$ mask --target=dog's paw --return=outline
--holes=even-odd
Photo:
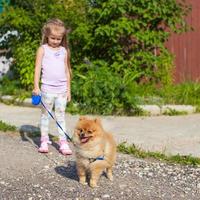
[[[108,179],[111,181],[113,181],[113,176],[108,176]]]
[[[84,177],[80,177],[79,180],[79,182],[83,185],[87,185],[86,178]]]
[[[107,173],[107,178],[111,181],[113,181],[113,177],[112,173]]]
[[[87,182],[85,181],[80,181],[82,180],[78,181],[83,185],[87,185]]]
[[[95,188],[99,186],[97,184],[96,181],[90,181],[90,186],[91,188]]]

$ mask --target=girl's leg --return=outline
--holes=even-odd
[[[57,121],[60,125],[64,131],[66,131],[65,116],[65,112],[67,101],[67,97],[66,93],[62,93],[64,94],[58,94],[55,100],[55,114]],[[73,153],[72,152],[68,145],[66,137],[63,131],[58,127],[59,138],[60,148],[60,152],[65,155],[69,155]]]
[[[49,115],[47,111],[44,107],[42,107],[41,118],[40,126],[41,132],[41,144],[39,150],[39,152],[43,153],[47,153],[48,152],[48,148],[49,138],[48,134],[49,132]],[[48,110],[51,112],[52,108],[53,108],[54,100],[54,96],[52,94],[42,93],[42,101]]]
[[[64,131],[66,131],[65,116],[65,112],[67,101],[66,93],[62,93],[64,94],[57,94],[56,98],[55,99],[55,114],[57,122],[58,122]],[[59,139],[62,140],[66,140],[66,137],[62,130],[58,127]]]

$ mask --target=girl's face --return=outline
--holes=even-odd
[[[59,47],[62,41],[63,35],[56,32],[52,32],[48,37],[48,45],[53,48],[55,48]]]

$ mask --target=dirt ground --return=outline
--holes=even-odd
[[[103,174],[100,179],[98,188],[92,189],[88,185],[84,186],[79,183],[76,173],[74,155],[66,157],[60,154],[57,150],[56,144],[51,145],[49,154],[41,154],[37,152],[38,138],[31,138],[26,135],[0,132],[0,200],[38,200],[42,199],[63,200],[96,200],[100,199],[141,200],[183,200],[200,200],[200,168],[189,166],[182,166],[174,164],[168,164],[153,160],[148,160],[138,159],[132,156],[122,154],[118,153],[117,160],[114,170],[114,181],[110,182]]]

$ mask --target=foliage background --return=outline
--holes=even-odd
[[[141,111],[136,106],[141,103],[147,103],[156,99],[151,96],[159,96],[156,101],[163,103],[161,99],[163,94],[171,96],[168,89],[172,84],[173,55],[165,48],[165,43],[172,32],[180,33],[186,31],[188,27],[184,19],[191,8],[182,1],[170,0],[90,0],[29,0],[25,1],[21,0],[11,0],[11,4],[6,6],[4,11],[0,17],[0,37],[9,31],[17,31],[17,36],[9,35],[0,47],[10,49],[9,53],[14,59],[12,70],[14,73],[14,80],[18,80],[18,85],[26,90],[31,92],[33,85],[34,63],[36,50],[40,44],[41,32],[41,28],[48,18],[57,17],[64,21],[66,25],[70,30],[68,38],[72,56],[71,62],[73,67],[72,92],[73,100],[68,109],[73,112],[104,114],[119,114],[134,115]]]

